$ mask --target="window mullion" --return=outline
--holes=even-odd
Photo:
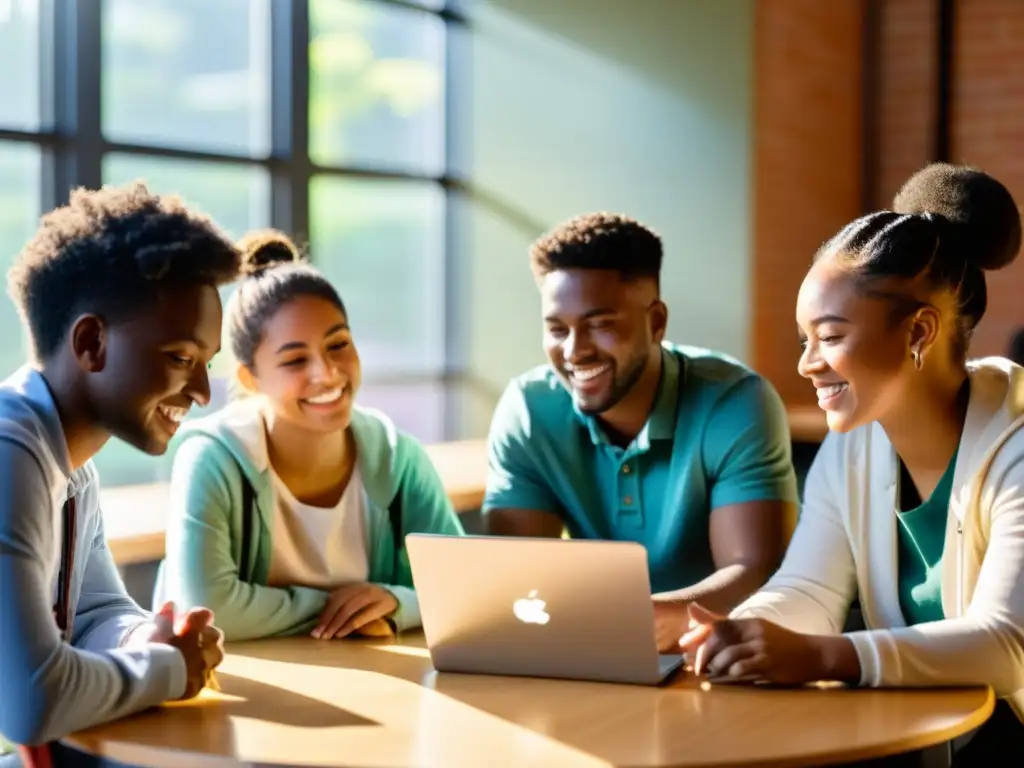
[[[42,57],[42,111],[44,123],[52,126],[57,138],[53,149],[44,156],[43,209],[47,210],[67,202],[72,187],[81,186],[96,188],[102,184],[101,82],[101,0],[79,0],[75,2],[60,0],[44,0],[41,11]]]
[[[309,179],[311,171],[308,150],[309,46],[309,0],[294,0],[290,3],[273,3],[271,14],[271,152],[276,161],[272,167],[271,219],[272,225],[289,233],[301,241],[307,240],[309,235]]]

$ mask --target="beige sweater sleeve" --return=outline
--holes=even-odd
[[[986,531],[971,531],[984,546],[976,584],[963,616],[904,628],[853,633],[848,636],[854,642],[862,666],[862,685],[881,686],[989,685],[1000,698],[1024,689],[1024,431],[1019,431],[1002,448],[988,470],[977,498],[983,514],[971,516],[975,526],[990,521]],[[958,557],[958,553],[945,552],[944,557]]]
[[[836,437],[830,433],[823,443],[810,469],[805,485],[804,501],[799,521],[783,562],[779,569],[761,589],[736,608],[731,615],[735,618],[760,617],[802,634],[837,634],[841,632],[856,588],[856,573],[849,539],[834,493],[836,477],[833,470],[840,458]]]

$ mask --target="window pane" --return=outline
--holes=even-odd
[[[356,399],[361,406],[380,410],[389,416],[398,427],[426,444],[446,441],[446,416],[447,400],[445,383],[428,381],[396,384],[368,383],[362,386]]]
[[[40,103],[39,0],[0,0],[0,105],[0,127],[24,130],[38,130],[40,123]]]
[[[229,153],[264,155],[269,151],[269,89],[270,73],[268,0],[104,0],[102,28],[103,126],[106,137],[114,141],[182,147]]]
[[[310,193],[311,257],[338,289],[346,305],[366,380],[396,374],[437,374],[444,370],[444,222],[445,198],[440,185],[425,182],[364,180],[321,176],[313,180]]]
[[[34,233],[38,225],[41,175],[41,154],[37,146],[28,144],[0,143],[0,253],[4,254],[2,265],[6,291],[6,273],[26,242]],[[6,299],[0,302],[0,377],[5,378],[26,362],[29,346],[13,303]]]
[[[314,162],[321,165],[350,165],[440,175],[444,168],[444,100],[443,77],[445,34],[444,23],[439,17],[413,9],[362,0],[310,0],[310,153]]]
[[[152,191],[163,194],[177,193],[189,204],[210,215],[236,239],[252,229],[267,226],[269,220],[270,200],[270,183],[268,174],[262,167],[218,162],[185,160],[129,154],[110,154],[103,159],[103,183],[122,183],[140,179],[144,180]]]
[[[267,226],[269,222],[270,194],[269,176],[263,168],[231,164],[150,157],[138,155],[112,154],[104,158],[103,173],[105,183],[121,183],[138,179],[144,179],[152,191],[159,193],[177,193],[192,207],[208,214],[235,239],[250,230]],[[154,482],[169,479],[171,456],[151,457],[117,440],[111,440],[95,458],[104,486]],[[213,396],[210,409],[193,409],[190,419],[225,404],[227,389],[226,378],[232,369],[230,357],[223,351],[215,360],[211,377]],[[231,289],[227,287],[222,290],[222,297],[226,299]]]

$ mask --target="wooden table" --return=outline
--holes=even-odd
[[[722,686],[705,690],[687,677],[666,688],[435,673],[419,632],[397,641],[318,641],[302,638],[231,644],[218,676],[222,692],[207,692],[194,702],[169,705],[64,739],[72,747],[128,763],[165,768],[202,768],[241,765],[361,766],[365,768],[543,766],[586,768],[593,766],[807,766],[878,757],[944,742],[981,725],[993,711],[993,695],[989,689],[925,690],[775,690]]]

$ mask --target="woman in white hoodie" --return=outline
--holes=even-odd
[[[990,685],[1000,699],[995,714],[956,755],[955,763],[988,760],[990,748],[1024,748],[1024,460],[1024,369],[1000,358],[966,362],[969,337],[987,308],[984,271],[1006,267],[1021,247],[1021,217],[1009,191],[995,179],[977,170],[937,163],[914,175],[895,198],[893,209],[864,216],[846,227],[820,249],[798,295],[797,318],[804,349],[798,370],[814,387],[831,429],[808,474],[801,518],[781,568],[767,584],[725,619],[691,604],[692,628],[680,643],[700,671],[718,679],[800,683],[828,679],[866,687]],[[858,594],[867,630],[842,633],[849,607]]]

